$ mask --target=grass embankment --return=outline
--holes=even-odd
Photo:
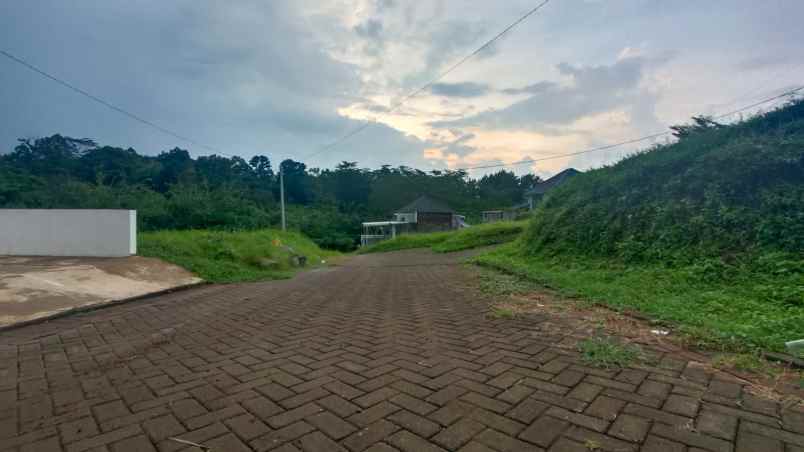
[[[733,126],[698,131],[674,144],[660,146],[627,158],[612,166],[590,171],[551,192],[535,211],[530,225],[517,242],[477,258],[477,262],[532,279],[562,292],[624,310],[636,310],[672,325],[702,345],[735,351],[756,348],[783,350],[783,342],[804,338],[804,102],[799,102]]]
[[[804,308],[784,301],[780,292],[803,283],[800,275],[777,275],[756,269],[734,269],[735,273],[727,278],[709,278],[706,264],[670,268],[662,265],[650,264],[633,265],[610,259],[585,256],[549,255],[523,255],[520,250],[521,244],[515,243],[477,257],[475,261],[480,264],[508,272],[554,289],[563,295],[590,301],[621,311],[638,311],[663,324],[674,327],[696,345],[703,348],[730,351],[745,351],[757,347],[773,350],[781,350],[785,341],[804,337]]]
[[[263,230],[233,232],[192,230],[184,231],[162,231],[141,233],[138,238],[139,244],[139,255],[156,257],[183,267],[209,282],[236,282],[287,278],[293,275],[298,269],[291,264],[292,254],[306,256],[308,267],[321,266],[323,261],[335,257],[340,253],[321,249],[308,238],[297,232],[287,232],[267,229]]]
[[[527,224],[526,220],[525,221],[499,222],[473,226],[455,231],[443,232],[405,234],[360,250],[361,253],[385,252],[399,250],[417,248],[429,248],[436,252],[446,253],[510,242],[518,237],[524,230]]]

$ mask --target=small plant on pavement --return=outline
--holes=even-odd
[[[593,366],[608,368],[625,367],[633,363],[641,358],[641,350],[635,345],[622,344],[609,337],[604,337],[600,335],[580,341],[578,345],[579,349],[582,353],[584,361]]]
[[[513,310],[507,308],[493,307],[489,315],[491,318],[498,319],[510,319],[515,317],[515,314]]]

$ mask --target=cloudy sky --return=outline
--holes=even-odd
[[[554,0],[500,41],[397,110],[388,112],[394,103],[479,46],[540,1],[417,0],[167,0],[28,0],[3,3],[0,19],[0,48],[144,118],[226,153],[300,159],[312,167],[330,167],[345,159],[367,167],[402,164],[427,169],[455,168],[547,157],[663,131],[693,115],[723,113],[804,83],[804,2],[793,0],[711,0],[706,2],[643,0]],[[35,74],[5,58],[0,58],[0,150],[11,150],[17,138],[61,133],[154,154],[179,145],[201,156],[211,151],[179,140],[131,120]],[[549,175],[569,166],[584,169],[613,161],[633,148],[624,148],[518,166],[515,171]],[[364,123],[376,123],[340,145],[307,159],[303,158]]]

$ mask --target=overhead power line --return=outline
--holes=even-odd
[[[479,47],[450,66],[427,83],[409,93],[393,104],[386,113],[390,113],[396,110],[400,107],[407,101],[428,89],[459,67],[485,50],[510,31],[545,6],[551,0],[545,0],[521,16]],[[307,159],[333,148],[376,123],[368,121],[316,151],[303,157],[303,159]]]
[[[50,74],[28,62],[4,50],[0,50],[0,54],[38,74],[59,84],[98,103],[127,117],[157,130],[165,134],[194,145],[225,156],[233,157],[233,156],[222,152],[214,147],[201,143],[195,140],[175,132],[169,129],[128,111],[109,102],[70,83],[62,79]]]
[[[483,165],[470,167],[457,168],[451,171],[465,171],[503,167],[515,166],[568,157],[606,150],[629,144],[640,142],[671,134],[673,132],[669,130],[662,132],[656,133],[616,143],[574,152],[549,156],[535,159],[527,159],[509,163]],[[759,101],[732,111],[715,116],[712,119],[719,119],[736,114],[784,97],[792,95],[800,91],[804,90],[804,86],[802,86],[778,95],[768,98]]]

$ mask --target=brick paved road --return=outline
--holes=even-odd
[[[467,270],[456,264],[458,256],[433,256],[420,251],[358,257],[339,269],[306,273],[290,281],[206,287],[0,333],[0,451],[152,451],[201,450],[167,439],[176,437],[204,445],[216,452],[277,451],[493,451],[709,451],[804,452],[804,414],[747,394],[740,385],[722,380],[670,356],[657,355],[656,367],[609,372],[582,366],[573,350],[556,346],[565,338],[540,331],[540,320],[487,320],[485,302],[468,287]]]

